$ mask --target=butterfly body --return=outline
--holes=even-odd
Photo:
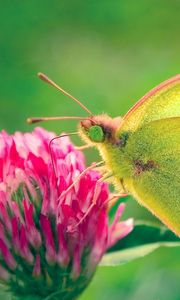
[[[163,83],[148,93],[126,114],[124,118],[111,118],[105,115],[94,116],[87,121],[80,122],[80,135],[86,142],[91,143],[98,149],[105,163],[105,168],[111,175],[115,186],[121,192],[129,192],[142,205],[148,209],[173,231],[180,237],[180,75],[177,76]]]

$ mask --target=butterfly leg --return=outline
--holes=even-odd
[[[104,165],[100,166],[96,166],[94,169],[96,172],[97,170],[98,174],[99,172],[101,177],[107,174],[107,170]],[[104,178],[104,180],[109,178],[107,177],[108,178]]]
[[[75,150],[82,151],[90,148],[94,146],[87,144],[85,145],[79,146],[75,146]]]
[[[69,187],[63,192],[62,193],[59,197],[58,200],[60,200],[66,196],[67,194],[79,181],[87,172],[95,168],[96,167],[97,167],[104,163],[104,161],[101,161],[97,163],[92,163],[90,166],[85,169],[80,173]]]
[[[101,182],[105,181],[107,178],[112,177],[112,172],[108,172],[110,173],[107,173],[102,176],[97,180],[94,191],[94,194],[91,205],[89,207],[84,215],[78,223],[74,226],[72,226],[74,227],[68,230],[70,231],[74,231],[74,229],[80,225],[85,219],[88,215],[92,209],[96,204],[98,196],[99,196],[100,188],[101,188],[100,186]]]
[[[110,198],[102,205],[108,205],[108,210],[110,210],[115,203],[116,203],[119,198],[122,198],[128,196],[128,193],[117,193],[119,194],[115,193],[111,193],[110,196]]]

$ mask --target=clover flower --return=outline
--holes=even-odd
[[[17,132],[13,135],[9,135],[4,131],[0,133],[0,281],[12,294],[17,299],[49,299],[53,300],[60,299],[75,299],[84,289],[90,281],[101,258],[108,248],[121,238],[127,235],[133,228],[132,219],[122,222],[118,222],[124,208],[124,203],[120,204],[112,225],[108,224],[107,202],[109,195],[107,183],[98,183],[98,194],[96,203],[85,217],[85,215],[93,200],[96,185],[100,175],[96,171],[90,170],[83,175],[72,187],[68,189],[80,173],[85,169],[84,158],[81,152],[76,150],[67,136],[54,141],[51,156],[49,150],[49,142],[55,135],[40,128],[36,128],[32,133],[23,133]]]

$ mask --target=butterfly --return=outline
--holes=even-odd
[[[88,112],[89,116],[86,118],[74,117],[80,120],[78,127],[78,133],[87,146],[86,147],[92,146],[98,149],[104,163],[105,177],[110,177],[120,194],[127,193],[132,195],[138,202],[149,210],[177,235],[180,236],[180,74],[173,77],[167,80],[156,87],[143,96],[123,117],[112,118],[105,114],[95,116],[78,100],[63,90],[41,72],[38,77],[49,83],[74,100],[84,109]],[[46,118],[36,118],[28,120],[30,123],[48,119]]]

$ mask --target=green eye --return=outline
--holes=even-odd
[[[89,129],[88,134],[90,139],[95,142],[103,142],[105,137],[103,130],[101,126],[95,125],[96,126],[91,126]]]

